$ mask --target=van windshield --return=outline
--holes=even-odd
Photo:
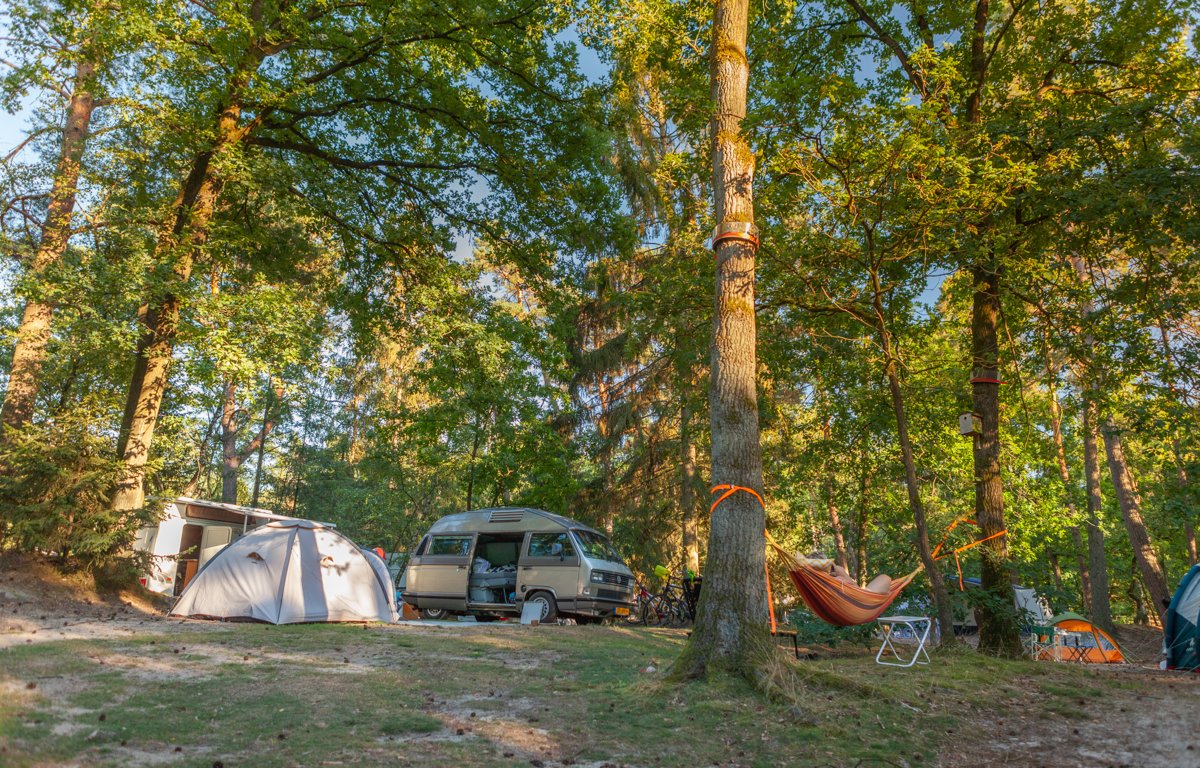
[[[587,557],[617,563],[624,565],[623,558],[607,538],[599,534],[590,531],[574,530],[573,533],[579,543],[582,550]]]

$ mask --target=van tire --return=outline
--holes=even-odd
[[[544,624],[549,623],[554,623],[558,617],[558,610],[556,601],[550,593],[542,591],[538,591],[525,598],[526,603],[540,604],[541,606],[539,617],[539,622]]]
[[[420,609],[420,615],[423,620],[448,620],[452,613],[447,609],[439,608]]]

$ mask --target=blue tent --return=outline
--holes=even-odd
[[[1164,631],[1164,645],[1167,668],[1189,671],[1200,671],[1200,564],[1192,567],[1182,580],[1167,609]]]

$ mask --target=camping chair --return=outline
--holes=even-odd
[[[1055,628],[1051,626],[1033,625],[1028,625],[1022,639],[1026,652],[1033,660],[1041,660],[1054,658],[1057,646],[1055,639]]]

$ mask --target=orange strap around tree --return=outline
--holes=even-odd
[[[1006,534],[1006,529],[953,550],[939,557],[939,553],[953,529],[961,522],[967,522],[974,525],[978,523],[968,517],[963,517],[955,520],[947,530],[946,535],[933,551],[932,556],[934,560],[942,559],[952,554],[955,558],[960,591],[965,589],[959,554],[992,539]]]
[[[722,484],[711,487],[710,493],[716,493],[721,490],[725,492],[714,501],[710,508],[710,516],[717,507],[725,500],[740,491],[748,493],[755,497],[763,508],[765,514],[765,503],[761,495],[753,489],[748,487],[729,484]],[[777,631],[777,623],[773,605],[773,599],[769,573],[769,566],[764,556],[764,570],[772,635]]]
[[[759,493],[753,489],[748,487],[728,484],[722,484],[711,487],[710,493],[714,493],[724,490],[725,492],[717,499],[713,503],[710,508],[710,515],[714,512],[718,505],[731,496],[740,491],[749,493],[754,496],[765,510],[765,503]]]

